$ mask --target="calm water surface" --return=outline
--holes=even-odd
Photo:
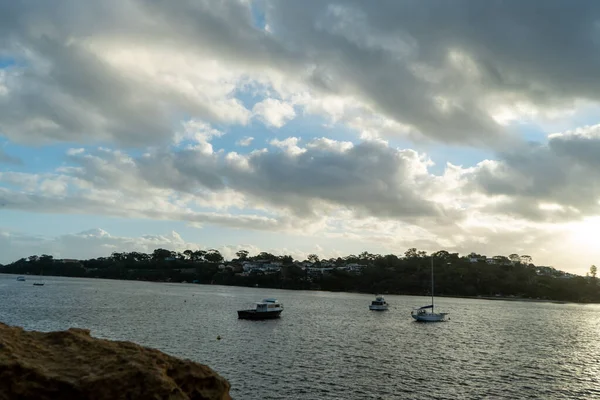
[[[18,283],[13,275],[0,275],[0,322],[45,331],[76,327],[89,328],[96,337],[132,341],[208,365],[231,381],[233,399],[600,399],[600,307],[595,305],[553,304],[439,298],[437,303],[452,319],[446,323],[422,324],[413,322],[409,314],[412,307],[427,304],[428,298],[405,296],[385,296],[393,308],[385,313],[369,312],[368,305],[374,296],[358,294],[276,290],[267,289],[47,277],[45,287],[34,287],[31,280]],[[277,297],[286,307],[281,319],[270,321],[238,321],[236,311],[266,297]]]

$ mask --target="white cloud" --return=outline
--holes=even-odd
[[[307,145],[308,148],[312,148],[319,149],[325,151],[331,151],[344,152],[349,150],[353,148],[354,146],[352,142],[344,141],[338,141],[330,139],[325,137],[316,138],[309,142]]]
[[[209,124],[202,121],[194,120],[184,122],[183,127],[183,131],[175,133],[174,142],[177,146],[186,140],[192,143],[189,147],[199,150],[201,153],[209,155],[213,153],[213,148],[210,142],[211,139],[222,136],[225,133],[213,128]]]
[[[300,139],[296,137],[290,137],[283,140],[274,139],[269,142],[272,146],[280,148],[285,150],[287,154],[294,155],[298,155],[303,153],[307,150],[298,146]]]
[[[83,148],[71,148],[67,150],[66,154],[70,156],[73,156],[84,153],[85,151],[85,149]]]
[[[293,107],[289,104],[276,99],[268,98],[254,105],[253,110],[253,114],[267,125],[277,128],[280,128],[290,120],[294,118],[296,114]]]
[[[49,254],[57,258],[87,259],[110,256],[112,252],[138,252],[151,253],[158,248],[162,248],[173,251],[182,252],[188,249],[193,250],[201,250],[216,249],[227,259],[237,258],[235,253],[240,250],[247,250],[250,254],[255,255],[263,251],[278,255],[291,255],[296,259],[304,260],[311,251],[294,248],[275,249],[248,244],[221,244],[201,245],[184,239],[178,232],[174,231],[161,235],[145,235],[134,237],[121,236],[113,235],[100,228],[94,228],[82,232],[51,237],[41,236],[33,236],[21,233],[0,230],[0,263],[6,264],[33,255]]]
[[[114,236],[101,229],[97,228],[75,234],[71,234],[54,237],[29,236],[25,234],[4,231],[0,238],[0,250],[2,254],[0,262],[6,263],[32,255],[50,254],[57,258],[68,258],[83,259],[109,256],[112,252],[137,251],[150,253],[157,248],[164,248],[176,251],[182,251],[187,248],[195,250],[199,248],[197,244],[186,243],[176,231],[166,235],[146,235],[139,237],[126,237]]]
[[[250,146],[252,142],[254,139],[254,137],[246,136],[241,139],[237,141],[236,140],[236,145],[244,147]]]

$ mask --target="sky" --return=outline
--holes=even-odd
[[[43,252],[59,258],[92,258],[123,251],[148,251],[161,247],[175,250],[216,248],[231,258],[237,250],[290,254],[300,260],[312,252],[327,258],[361,253],[402,254],[409,248],[495,255],[528,254],[536,263],[583,275],[600,257],[600,3],[593,1],[426,1],[230,0],[218,1],[108,0],[102,1],[58,0],[51,2],[0,2],[0,264]]]

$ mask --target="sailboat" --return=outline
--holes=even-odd
[[[431,257],[431,304],[418,308],[412,310],[411,315],[416,321],[421,322],[435,322],[444,321],[446,316],[449,313],[435,313],[434,306],[434,284],[433,261],[433,254]],[[431,310],[428,312],[429,308]]]
[[[37,281],[32,284],[35,286],[44,286],[45,283],[41,280]],[[43,268],[42,268],[39,276],[42,277],[43,275]]]

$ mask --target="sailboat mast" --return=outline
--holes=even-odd
[[[434,284],[433,265],[433,254],[431,257],[431,291],[432,303],[431,301],[432,307],[432,314],[434,311]]]

